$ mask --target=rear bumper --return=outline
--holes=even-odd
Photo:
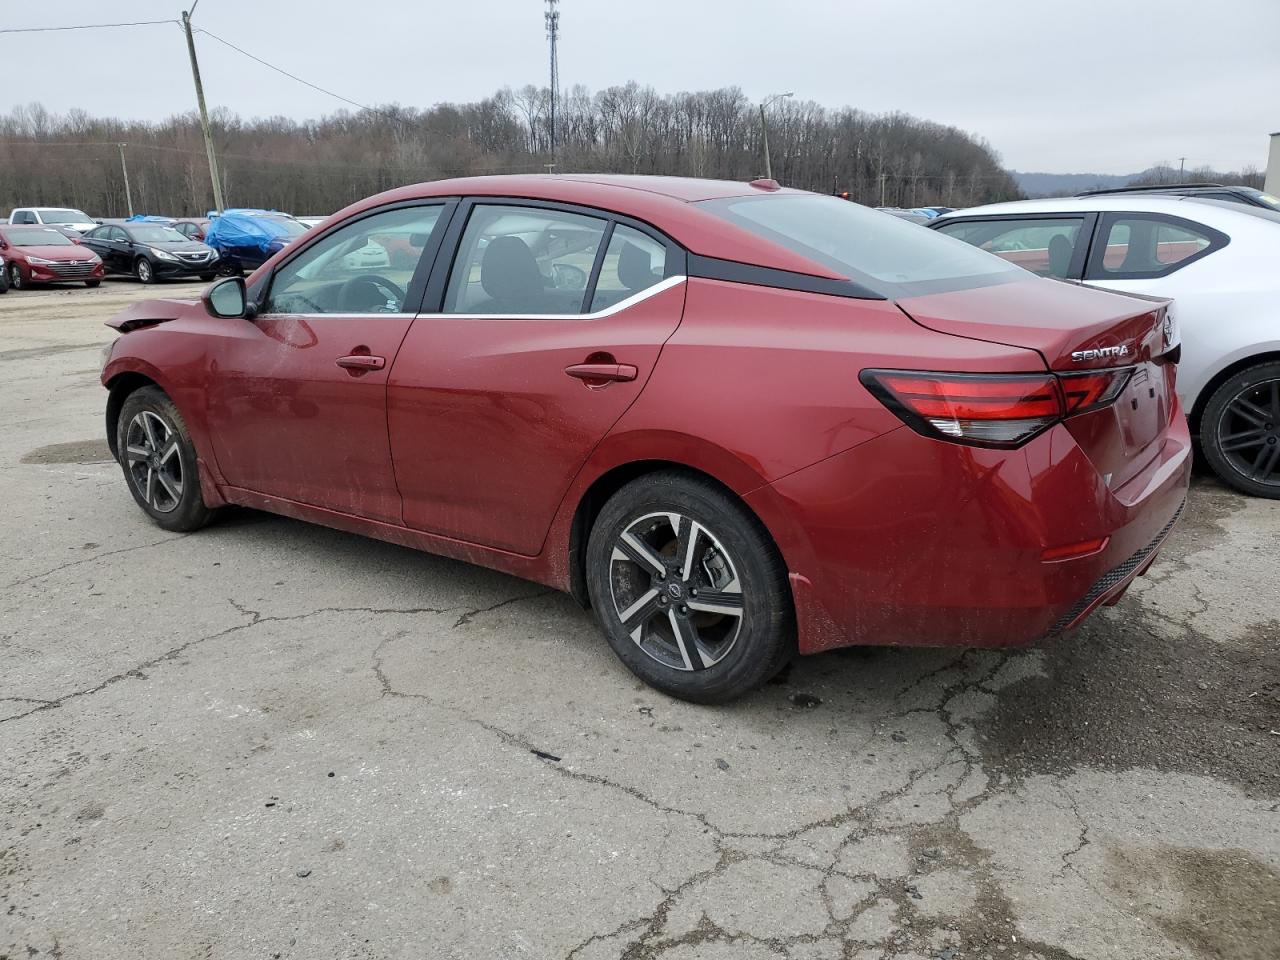
[[[1114,601],[1149,565],[1182,510],[1190,477],[1191,442],[1181,410],[1177,408],[1154,457],[1115,490],[1060,424],[1015,451],[989,450],[930,440],[902,427],[752,492],[747,499],[774,535],[790,569],[803,654],[854,644],[999,647],[1025,644],[1072,627],[1099,605]],[[1044,561],[1044,550],[1107,537],[1103,549],[1075,559]]]

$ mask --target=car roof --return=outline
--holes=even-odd
[[[811,194],[787,188],[764,189],[744,182],[660,176],[581,174],[528,174],[472,177],[422,183],[394,189],[356,203],[335,214],[335,221],[386,204],[435,197],[493,197],[558,202],[595,208],[648,223],[696,254],[834,279],[848,279],[836,271],[736,225],[697,205],[699,201],[741,197],[772,197]]]
[[[1019,214],[1075,213],[1098,212],[1140,212],[1161,213],[1201,220],[1212,225],[1224,217],[1228,223],[1234,217],[1252,218],[1251,209],[1228,201],[1215,201],[1191,195],[1150,195],[1145,194],[1109,194],[1013,201],[963,209],[939,216],[930,224],[977,216]]]

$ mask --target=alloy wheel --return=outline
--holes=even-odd
[[[689,517],[676,512],[649,513],[633,521],[619,534],[611,553],[609,582],[614,609],[627,635],[645,654],[669,668],[696,672],[713,666],[729,654],[743,629],[745,608],[741,584],[733,559],[710,529]]]
[[[23,288],[23,282],[21,272],[18,264],[14,263],[9,265],[9,284],[13,289],[18,290]]]
[[[148,506],[160,513],[170,513],[178,507],[181,501],[184,487],[184,477],[178,435],[174,427],[158,414],[149,410],[143,410],[134,416],[127,428],[124,454],[130,481]]]
[[[1263,485],[1280,487],[1280,377],[1247,385],[1226,404],[1219,419],[1217,435],[1219,449],[1231,467],[1243,477]]]
[[[145,258],[139,260],[136,267],[138,279],[145,284],[151,281],[153,272],[150,264]]]

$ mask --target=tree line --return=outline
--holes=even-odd
[[[593,93],[577,85],[557,99],[553,150],[548,88],[504,89],[478,102],[439,104],[423,110],[393,104],[301,122],[279,116],[246,120],[225,110],[214,110],[211,122],[226,204],[280,209],[300,215],[327,214],[359,198],[399,185],[445,177],[503,173],[560,172],[661,174],[745,180],[764,175],[764,132],[758,107],[737,87],[665,95],[633,82]],[[0,212],[19,205],[75,206],[99,217],[126,215],[126,191],[118,144],[123,142],[134,211],[178,216],[204,214],[213,204],[203,136],[194,113],[153,123],[94,117],[78,109],[61,116],[32,103],[0,117]],[[913,206],[940,204],[957,207],[1017,198],[1021,192],[988,143],[962,130],[899,113],[874,115],[849,107],[830,109],[814,102],[786,99],[772,104],[767,112],[767,134],[774,177],[785,185],[827,193],[849,192],[851,199],[872,205]]]

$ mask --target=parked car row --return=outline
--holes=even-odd
[[[219,274],[228,275],[252,271],[324,218],[310,217],[304,222],[281,212],[253,209],[231,209],[208,217],[179,219],[150,215],[95,220],[81,210],[71,208],[23,207],[14,209],[1,225],[37,233],[17,234],[7,244],[11,253],[0,252],[0,271],[4,276],[0,290],[81,279],[94,286],[106,275],[130,276],[146,284],[161,279],[193,277],[209,280]],[[374,269],[385,265],[387,259],[372,257],[368,268]],[[52,240],[52,233],[60,234],[63,240]]]

